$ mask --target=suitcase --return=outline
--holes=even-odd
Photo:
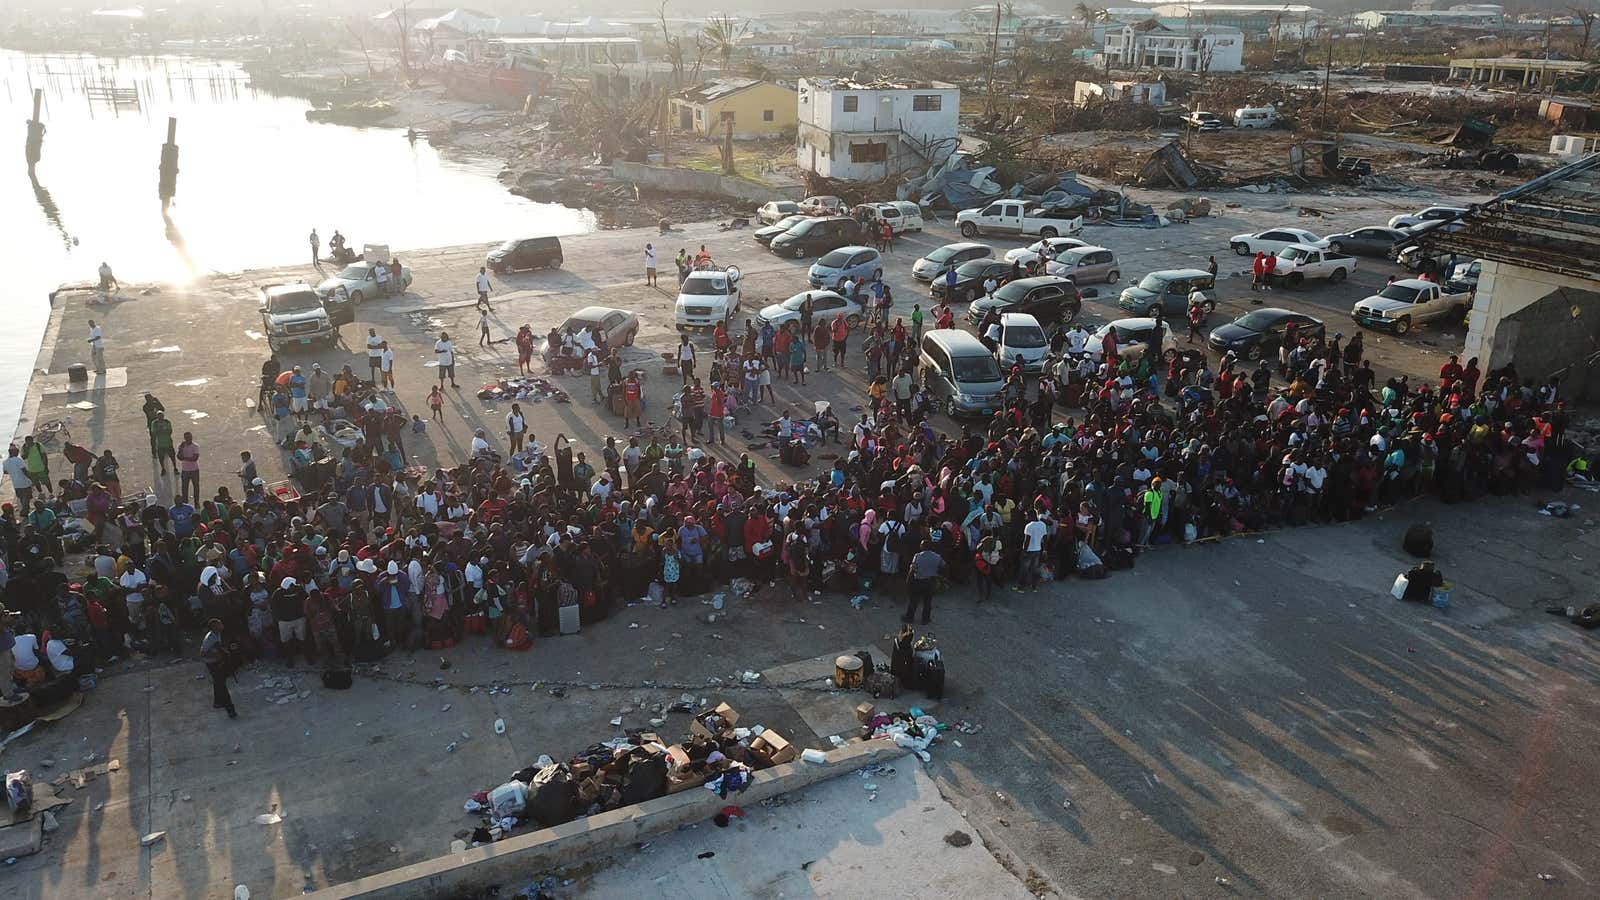
[[[919,681],[923,691],[929,699],[938,700],[944,696],[945,682],[945,668],[941,658],[935,658],[919,661],[917,668]]]
[[[559,626],[560,634],[564,635],[577,634],[580,630],[580,607],[576,605],[564,606],[559,608]]]

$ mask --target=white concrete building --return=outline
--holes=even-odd
[[[956,149],[959,139],[960,90],[953,85],[939,82],[891,82],[857,83],[844,78],[800,79],[798,90],[797,162],[800,168],[824,177],[843,180],[877,180],[907,169],[942,161]]]
[[[1489,28],[1504,24],[1504,12],[1491,9],[1453,9],[1447,10],[1374,10],[1356,14],[1353,18],[1354,24],[1369,30],[1388,28],[1461,27]]]
[[[1161,82],[1145,82],[1123,81],[1100,82],[1076,81],[1074,87],[1074,104],[1080,106],[1092,101],[1102,99],[1114,101],[1160,106],[1166,104],[1165,84]]]
[[[1161,68],[1192,72],[1237,72],[1243,70],[1244,35],[1238,28],[1178,20],[1153,19],[1106,30],[1103,52],[1113,68]]]

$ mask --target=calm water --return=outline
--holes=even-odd
[[[510,235],[579,233],[595,227],[591,214],[511,196],[496,180],[499,161],[451,154],[447,158],[422,141],[412,145],[398,129],[362,129],[306,122],[307,101],[252,92],[237,64],[174,57],[125,59],[0,52],[0,214],[5,224],[0,249],[8,327],[0,330],[0,426],[10,430],[17,417],[48,314],[48,294],[63,282],[92,280],[99,263],[107,260],[122,281],[184,282],[208,273],[303,261],[312,226],[325,238],[337,227],[358,249],[362,242],[388,243],[395,251],[502,239]],[[177,116],[180,172],[168,226],[157,198],[157,168],[168,116]],[[23,150],[33,88],[44,88],[45,147],[34,181],[28,177]],[[137,90],[137,106],[117,106],[96,96],[99,86]]]

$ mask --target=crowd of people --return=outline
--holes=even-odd
[[[478,428],[467,458],[431,469],[405,465],[404,434],[427,426],[394,405],[381,340],[370,373],[284,370],[275,358],[262,367],[262,410],[274,419],[299,485],[268,486],[245,451],[237,482],[202,493],[192,434],[176,446],[158,399],[145,400],[153,460],[184,474],[173,503],[124,502],[113,455],[67,444],[73,474],[52,484],[48,450],[29,438],[4,463],[22,508],[0,508],[9,619],[0,664],[27,682],[52,665],[99,666],[130,651],[179,653],[184,635],[200,633],[219,708],[234,712],[225,679],[239,665],[254,658],[313,659],[334,670],[403,648],[442,647],[480,631],[513,650],[561,631],[563,607],[590,623],[640,598],[666,606],[737,577],[784,582],[797,599],[814,590],[888,594],[908,601],[903,619],[927,622],[941,582],[971,583],[981,604],[1001,585],[1032,591],[1043,582],[1131,567],[1142,549],[1310,521],[1349,520],[1423,492],[1452,502],[1561,482],[1573,454],[1559,382],[1526,380],[1511,366],[1488,372],[1452,357],[1432,385],[1376,378],[1358,340],[1286,334],[1280,358],[1250,365],[1230,354],[1213,363],[1203,352],[1171,353],[1155,342],[1133,354],[1076,326],[1055,335],[1059,363],[1038,377],[1011,370],[994,416],[942,431],[917,366],[920,307],[909,324],[878,315],[860,328],[806,311],[791,325],[716,329],[709,372],[697,374],[693,345],[671,407],[681,428],[607,439],[591,459],[562,437],[540,443],[516,404],[505,417],[511,448],[504,458]],[[858,420],[843,426],[825,403],[804,417],[776,404],[769,373],[797,377],[828,362],[865,369],[869,386]],[[763,485],[751,454],[776,447],[783,463],[807,464],[810,455],[785,451],[834,442],[827,467]],[[604,346],[554,332],[546,338],[546,364],[593,375]],[[639,421],[638,377],[608,363],[607,382],[623,384],[631,420]],[[741,414],[763,433],[742,453],[723,449]],[[82,579],[60,563],[73,546],[89,554]],[[24,670],[18,646],[51,648],[63,644]],[[531,330],[516,340],[526,370],[535,344]],[[936,328],[954,324],[943,303],[928,314]],[[863,334],[858,362],[844,352],[855,330]]]

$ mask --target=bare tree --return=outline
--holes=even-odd
[[[1600,15],[1595,8],[1586,6],[1573,6],[1568,8],[1569,13],[1577,19],[1582,29],[1582,37],[1578,50],[1580,56],[1587,56],[1591,40],[1592,31],[1597,19]]]
[[[720,62],[720,68],[725,73],[730,69],[732,58],[737,53],[740,41],[748,33],[749,24],[737,22],[730,16],[724,14],[708,19],[701,33],[708,45],[715,50]]]
[[[663,42],[666,50],[665,55],[672,69],[672,83],[675,88],[683,83],[684,69],[684,56],[681,38],[672,34],[665,16],[665,10],[668,0],[662,0],[658,9],[658,16],[663,36]]]

